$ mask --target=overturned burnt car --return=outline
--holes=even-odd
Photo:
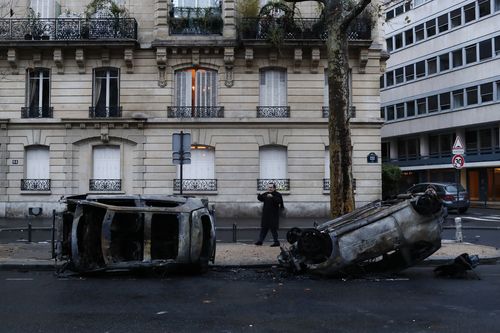
[[[65,198],[67,209],[58,216],[57,228],[58,232],[57,258],[66,262],[69,269],[80,273],[91,272],[141,269],[148,268],[166,268],[181,266],[197,272],[202,272],[207,269],[209,261],[213,261],[215,257],[215,231],[213,211],[209,209],[207,201],[189,197],[175,196],[104,195],[79,195]]]
[[[357,209],[350,213],[312,228],[302,230],[298,228],[292,228],[287,234],[287,240],[292,245],[288,248],[283,247],[278,259],[281,264],[296,272],[307,271],[324,275],[361,274],[372,272],[395,272],[416,264],[429,256],[441,247],[441,234],[445,211],[435,193],[426,193],[422,195],[410,196],[389,201],[376,201]]]

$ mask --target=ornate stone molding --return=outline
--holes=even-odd
[[[318,73],[318,69],[320,58],[320,49],[318,48],[313,48],[311,52],[311,73]]]
[[[303,52],[301,48],[295,48],[294,53],[294,73],[300,73],[300,69],[303,57]]]
[[[200,62],[200,50],[197,48],[193,48],[191,52],[192,58],[192,63],[194,67],[199,66]]]
[[[128,74],[132,74],[134,71],[134,50],[130,48],[128,48],[124,50],[124,61],[126,65]]]
[[[167,49],[165,48],[157,48],[156,53],[156,59],[158,70],[158,86],[162,88],[166,87],[167,83],[166,77],[167,55]]]
[[[367,49],[363,49],[360,51],[359,60],[359,66],[358,73],[364,74],[366,71],[366,67],[368,60],[368,55],[369,53]]]
[[[103,143],[108,143],[109,141],[109,132],[108,125],[106,124],[102,124],[100,127],[101,131],[100,132],[100,138]]]
[[[233,86],[234,84],[233,70],[235,58],[234,52],[234,48],[230,47],[228,47],[224,49],[224,53],[225,75],[225,86],[229,88]]]
[[[7,53],[7,60],[11,68],[11,73],[15,75],[16,74],[18,74],[17,59],[18,61],[16,51],[15,49],[9,49]]]
[[[41,52],[33,52],[32,56],[34,67],[36,67],[41,66],[42,56]]]
[[[61,49],[57,48],[55,50],[54,48],[53,59],[53,60],[57,68],[58,75],[59,74],[64,74],[64,62],[63,53]]]
[[[78,72],[81,74],[85,74],[85,63],[84,50],[82,49],[76,49],[75,54],[75,58],[78,68]]]

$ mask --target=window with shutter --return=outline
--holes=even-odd
[[[27,118],[46,117],[51,117],[50,110],[50,70],[45,68],[37,68],[28,70],[27,99],[27,114],[23,115]]]
[[[215,151],[213,147],[205,146],[191,146],[191,164],[183,164],[183,190],[188,191],[217,191],[217,182],[215,176]],[[174,182],[174,190],[180,190],[180,165],[177,169],[177,178]]]
[[[272,69],[261,70],[260,77],[260,106],[287,106],[287,83],[286,70]]]
[[[26,147],[26,179],[49,179],[49,147],[41,146],[35,146],[31,147]]]
[[[42,18],[53,18],[57,17],[56,8],[60,8],[60,5],[54,0],[31,0],[30,2],[30,6],[34,11],[34,12],[39,14],[41,19]]]
[[[94,70],[93,100],[94,115],[100,117],[113,117],[120,116],[119,105],[119,68],[99,68]]]
[[[93,179],[121,179],[120,166],[120,146],[96,146],[93,150]]]
[[[258,189],[262,190],[266,188],[268,183],[274,182],[278,190],[289,190],[289,184],[287,172],[287,151],[286,147],[280,146],[264,146],[259,148],[260,170],[260,178],[258,182]]]
[[[201,107],[212,106],[217,106],[217,88],[218,76],[216,71],[205,69],[190,69],[186,70],[180,70],[175,72],[175,76],[176,106],[199,106]]]

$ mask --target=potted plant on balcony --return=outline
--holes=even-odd
[[[99,36],[103,36],[110,37],[110,33],[114,37],[120,37],[123,33],[121,27],[124,26],[120,24],[121,19],[128,18],[129,16],[128,10],[123,6],[119,6],[112,0],[93,0],[85,7],[85,16],[88,22],[93,23],[89,20],[96,18],[101,19],[112,19],[111,25],[103,24],[103,22],[96,22],[97,26],[90,29],[90,24],[88,30],[90,35],[90,30],[94,32]],[[82,37],[87,38],[83,36],[86,31],[84,30],[82,33]]]

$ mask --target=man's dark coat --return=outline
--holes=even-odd
[[[279,229],[279,214],[281,209],[283,209],[283,202],[282,195],[276,191],[271,192],[265,192],[258,195],[257,199],[264,203],[263,208],[261,223],[261,227],[266,227],[272,229]],[[268,197],[267,194],[272,194],[272,197]]]

